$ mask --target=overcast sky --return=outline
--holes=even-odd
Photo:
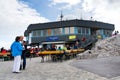
[[[120,14],[120,9],[119,4],[120,6],[120,0],[0,0],[0,48],[3,47],[7,48],[8,49],[13,41],[14,41],[15,37],[19,35],[24,35],[24,32],[27,28],[29,24],[38,23],[51,22],[60,20],[59,15],[60,17],[61,12],[61,10],[64,16],[63,18],[66,20],[73,19],[80,19],[89,20],[91,16],[92,18],[93,16],[93,20],[95,20],[103,22],[110,23],[115,25],[115,30],[118,30],[120,33],[120,17],[119,12]]]

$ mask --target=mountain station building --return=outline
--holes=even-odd
[[[75,19],[73,20],[68,20],[62,21],[50,22],[34,24],[30,24],[27,29],[26,31],[25,29],[24,36],[25,36],[27,41],[29,45],[33,46],[37,46],[48,47],[52,44],[56,44],[56,46],[60,46],[63,47],[63,45],[67,44],[71,44],[78,40],[80,42],[82,42],[83,39],[85,39],[85,43],[84,46],[82,43],[81,46],[84,47],[88,45],[88,44],[93,43],[97,40],[95,39],[103,39],[107,37],[110,37],[111,36],[114,29],[114,24],[112,24],[101,22],[89,20],[81,20]]]

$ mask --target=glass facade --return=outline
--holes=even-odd
[[[32,32],[28,34],[30,35],[26,38],[30,44],[32,41],[32,37],[48,37],[52,36],[55,37],[53,36],[59,37],[57,36],[62,36],[66,35],[70,37],[71,40],[71,35],[75,35],[75,36],[78,35],[86,36],[90,35],[91,37],[91,35],[95,37],[95,38],[99,38],[103,39],[107,37],[110,37],[112,33],[112,30],[99,29],[86,27],[78,26],[74,26],[76,27],[71,26],[71,27],[58,28],[50,29],[38,30],[30,31]],[[72,40],[74,37],[74,36],[72,36]]]
[[[47,29],[47,35],[50,36],[52,35],[52,30],[51,29]]]
[[[103,30],[103,35],[104,33],[105,37],[108,37],[112,35],[112,30]]]
[[[70,30],[69,31],[69,27],[65,27],[65,34],[69,34]]]
[[[37,36],[37,31],[32,31],[32,36],[36,36],[35,37]]]
[[[37,30],[37,36],[40,36],[38,35],[43,36],[41,34],[41,30]]]
[[[60,28],[55,28],[57,29],[52,29],[53,34],[52,35],[52,36],[57,35],[61,35],[61,31]]]
[[[78,34],[82,34],[82,28],[81,27],[77,27],[77,30]]]
[[[74,30],[75,32],[74,28],[76,27],[70,27],[70,34],[75,34],[75,33]]]
[[[91,35],[90,32],[91,34],[90,29],[91,28],[81,27],[76,27],[75,33],[76,31],[77,34],[90,35]]]
[[[65,28],[62,28],[62,34],[65,34]]]
[[[74,27],[74,33],[77,34],[78,34],[78,30],[77,27]]]
[[[107,37],[109,37],[113,34],[111,34],[112,32],[113,31],[109,30],[100,29],[96,31],[96,35],[99,36],[97,35],[101,35],[101,36],[103,39]]]
[[[47,36],[47,30],[43,30],[43,36]]]
[[[32,37],[37,37],[48,36],[52,36],[63,35],[76,34],[90,35],[91,31],[90,33],[90,28],[80,27],[63,27],[65,28],[60,28],[50,29],[40,30],[36,30],[32,31]]]
[[[30,45],[31,41],[32,33],[29,33],[28,42]]]

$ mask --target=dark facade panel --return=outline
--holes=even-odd
[[[114,30],[114,26],[115,25],[106,23],[94,21],[87,21],[81,20],[77,20],[76,23],[76,25],[88,27],[94,28],[105,29],[109,29]]]
[[[29,34],[27,30],[25,30],[24,35],[25,36],[27,36]]]
[[[77,35],[73,34],[77,37],[75,39],[71,39],[71,40],[69,38],[69,36],[74,36],[72,35],[68,35],[56,36],[57,38],[58,36],[58,40],[55,40],[57,41],[76,41],[76,39],[80,39],[81,41],[82,37],[86,37],[89,41],[90,40],[93,38],[91,36],[87,35],[75,34]],[[32,37],[31,39],[33,40],[30,42],[35,43],[39,43],[46,42],[50,42],[50,41],[47,40],[48,37]],[[56,42],[54,41],[50,40],[52,41],[51,42],[52,42]]]

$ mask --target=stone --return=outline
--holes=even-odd
[[[117,34],[119,35],[109,37],[105,39],[101,40],[98,40],[95,45],[91,50],[88,50],[82,53],[77,55],[77,59],[81,59],[94,58],[111,57],[109,56],[120,56],[120,34]]]

